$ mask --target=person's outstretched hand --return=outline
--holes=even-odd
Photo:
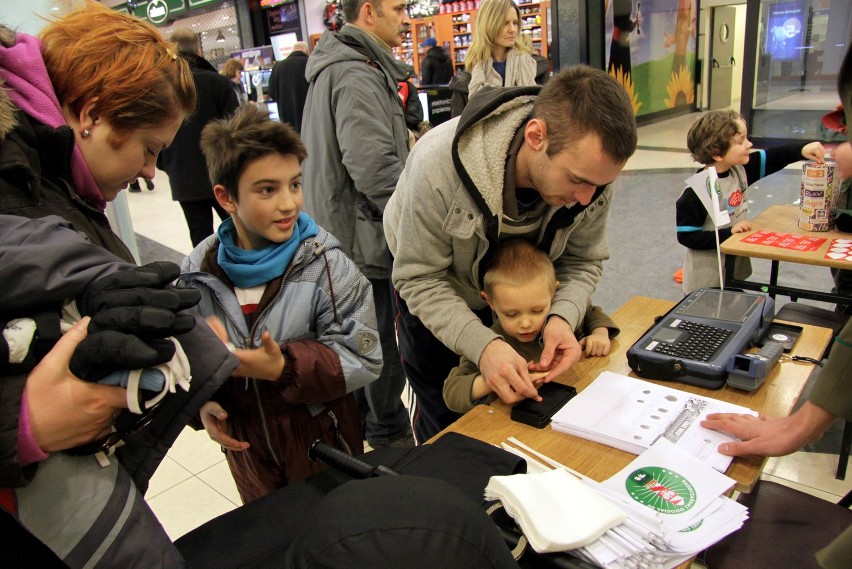
[[[495,339],[487,345],[479,361],[480,372],[486,384],[505,402],[511,404],[531,397],[537,401],[542,401],[530,377],[527,362],[510,346],[503,340]]]
[[[239,348],[232,350],[241,363],[231,374],[236,377],[245,377],[277,381],[282,375],[286,362],[280,347],[274,340],[268,331],[264,331],[261,337],[261,348],[245,349]],[[206,318],[207,323],[217,336],[225,343],[229,342],[226,329],[220,320],[214,316]]]
[[[573,332],[567,322],[558,316],[554,316],[549,319],[544,328],[542,336],[544,343],[542,354],[539,363],[530,366],[530,370],[539,372],[544,371],[548,372],[544,381],[548,382],[565,372],[581,358],[582,350]]]
[[[784,418],[756,417],[752,415],[723,413],[711,414],[701,423],[701,427],[722,431],[741,439],[741,442],[722,443],[718,448],[720,453],[729,456],[757,455],[762,456],[782,456],[796,451],[806,444],[818,439],[833,421],[835,417],[820,407],[808,401],[794,414]]]
[[[80,321],[61,337],[54,347],[28,375],[25,390],[32,433],[39,447],[47,452],[69,449],[109,435],[115,412],[127,407],[126,389],[86,382],[73,375],[69,368],[71,357],[78,345],[87,337],[88,316]]]
[[[211,440],[228,450],[235,451],[244,451],[250,447],[250,443],[237,440],[230,436],[227,421],[228,415],[226,411],[222,408],[220,404],[214,401],[208,401],[202,407],[200,411],[200,417],[203,425]]]

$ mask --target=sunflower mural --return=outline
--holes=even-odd
[[[638,95],[635,91],[634,84],[629,73],[623,73],[621,67],[611,67],[609,70],[609,74],[624,87],[630,99],[634,114],[636,116],[642,105],[638,98]]]
[[[681,66],[677,72],[673,72],[669,79],[667,86],[667,91],[668,97],[663,101],[667,108],[673,108],[677,106],[690,105],[694,102],[694,97],[695,87],[691,72],[685,66]]]
[[[623,85],[630,96],[636,116],[640,117],[680,109],[688,110],[695,102],[695,78],[697,37],[697,14],[698,0],[605,0],[605,34],[604,51],[605,61],[620,63],[610,66],[611,75]],[[622,71],[620,76],[617,67]]]

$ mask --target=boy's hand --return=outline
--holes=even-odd
[[[737,233],[742,233],[746,232],[751,231],[750,221],[745,220],[739,222],[732,227],[732,233],[736,234]]]
[[[471,401],[478,401],[492,392],[491,388],[485,381],[481,374],[476,376],[471,387],[471,393],[470,395]]]
[[[819,142],[812,142],[802,147],[802,156],[810,160],[815,160],[820,163],[824,162],[826,151],[822,144]]]
[[[273,340],[269,332],[264,331],[261,338],[262,346],[256,349],[236,349],[232,350],[240,361],[240,364],[231,375],[238,377],[245,377],[275,381],[280,378],[285,366],[285,359],[278,344]],[[216,335],[225,343],[229,343],[226,329],[220,320],[214,316],[206,318],[207,323]],[[233,344],[228,347],[233,349]]]
[[[547,375],[547,372],[535,372],[528,374],[535,387],[538,388],[543,384],[545,379]]]
[[[283,373],[285,365],[285,359],[278,344],[272,338],[270,332],[264,331],[261,338],[262,347],[254,349],[236,349],[234,353],[241,363],[232,374],[236,376],[277,381]]]
[[[209,401],[202,406],[200,412],[200,416],[202,423],[210,438],[216,443],[228,450],[235,451],[244,451],[251,446],[248,442],[239,441],[231,437],[228,433],[227,424],[226,420],[228,416],[227,412],[223,409],[219,403],[213,401]]]
[[[580,345],[586,357],[595,356],[606,356],[609,354],[611,347],[611,343],[608,335],[608,331],[604,328],[604,333],[599,335],[596,331],[580,340]]]

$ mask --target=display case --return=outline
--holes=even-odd
[[[534,53],[538,53],[549,60],[548,53],[550,46],[550,40],[548,32],[549,28],[547,24],[548,10],[550,2],[529,2],[525,3],[519,3],[520,17],[520,32],[530,38]]]
[[[411,27],[404,34],[401,46],[393,49],[394,56],[399,60],[403,62],[412,68],[414,68],[414,57],[417,48],[413,42]]]
[[[455,69],[458,70],[463,68],[467,52],[472,42],[476,15],[476,10],[463,10],[461,11],[443,15],[450,18],[452,31],[451,56]]]
[[[434,18],[413,19],[411,27],[413,33],[414,67],[419,82],[422,61],[425,56],[427,49],[420,47],[421,43],[429,38],[435,38],[439,45],[441,44],[437,37]]]

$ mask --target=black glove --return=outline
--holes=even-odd
[[[167,337],[187,332],[195,326],[193,316],[176,314],[195,305],[200,301],[200,293],[192,288],[179,288],[171,284],[180,274],[180,269],[176,264],[168,262],[156,262],[150,264],[120,271],[95,281],[78,300],[77,305],[82,315],[93,317],[88,329],[90,335],[106,330],[119,331],[146,339]]]
[[[84,380],[97,381],[114,371],[149,368],[170,361],[174,355],[176,348],[172,341],[164,339],[151,339],[143,340],[134,335],[111,330],[105,330],[89,334],[76,348],[68,366],[74,375]]]

